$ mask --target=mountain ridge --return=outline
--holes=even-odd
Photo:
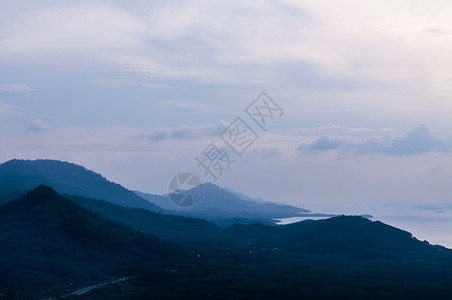
[[[218,186],[212,183],[208,182],[202,184],[202,188],[203,192],[202,197],[196,204],[190,207],[177,209],[177,213],[182,215],[206,218],[211,220],[234,219],[240,219],[240,218],[261,220],[276,218],[294,217],[301,213],[309,213],[310,211],[305,209],[285,204],[270,202],[261,202],[245,200],[224,188]],[[170,201],[168,194],[163,196]],[[182,191],[188,194],[191,190]]]
[[[110,181],[101,175],[76,164],[63,161],[43,159],[39,160],[19,160],[15,159],[6,162],[0,165],[0,190],[9,190],[12,197],[43,184],[50,186],[60,193],[67,194],[76,194],[92,198],[99,198],[122,206],[139,207],[148,209],[152,211],[163,211],[163,209],[145,200],[118,184]]]
[[[442,284],[446,284],[452,276],[449,267],[452,263],[452,250],[417,240],[410,233],[377,221],[371,221],[358,216],[342,216],[318,221],[310,220],[286,225],[236,224],[222,229],[207,221],[160,214],[145,209],[126,207],[100,200],[84,198],[80,196],[61,196],[50,187],[39,186],[27,194],[0,206],[0,295],[10,298],[25,297],[33,300],[49,292],[56,296],[69,294],[61,292],[71,284],[81,287],[90,287],[98,281],[139,274],[125,285],[116,285],[85,295],[86,299],[168,298],[169,294],[179,299],[187,293],[193,297],[229,294],[231,298],[243,293],[240,283],[253,284],[254,289],[245,291],[246,295],[255,295],[263,288],[272,294],[272,299],[281,292],[290,293],[279,298],[293,298],[291,293],[302,295],[307,287],[309,298],[317,295],[317,289],[334,282],[334,286],[326,295],[335,295],[336,291],[351,291],[363,298],[368,290],[377,287],[383,290],[391,283],[403,284],[405,289],[411,288],[413,280],[433,289],[436,296],[444,292],[438,288],[436,279],[417,279],[440,275]],[[344,279],[354,277],[361,286],[343,287]],[[218,282],[226,283],[234,289],[218,292]],[[400,280],[400,274],[408,273],[410,280]],[[89,210],[76,203],[84,203]],[[278,281],[277,289],[271,285]],[[207,295],[198,292],[209,290]],[[136,230],[154,233],[150,235]],[[174,242],[163,241],[163,237]]]
[[[78,195],[89,198],[100,199],[123,206],[144,208],[152,211],[198,218],[205,218],[211,220],[216,220],[227,225],[240,220],[248,224],[252,220],[267,222],[272,222],[273,218],[293,217],[300,213],[308,213],[308,210],[288,205],[270,202],[260,202],[244,200],[245,195],[241,194],[242,198],[237,195],[211,183],[203,183],[203,198],[195,206],[183,209],[173,204],[167,195],[157,195],[131,191],[116,183],[109,181],[103,176],[77,164],[56,160],[41,159],[37,160],[20,160],[14,159],[0,165],[0,204],[13,199],[36,187],[41,184],[50,186],[60,193],[70,195]]]

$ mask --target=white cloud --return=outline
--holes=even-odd
[[[179,110],[188,111],[208,111],[225,109],[221,107],[216,105],[206,104],[198,102],[191,101],[175,100],[168,100],[166,101],[161,101],[157,104],[160,106],[169,109],[181,111]]]
[[[51,54],[64,51],[93,51],[98,54],[103,54],[105,50],[113,51],[127,47],[133,47],[138,46],[141,34],[145,31],[146,27],[144,23],[137,18],[113,6],[99,5],[74,5],[65,7],[59,4],[47,9],[39,9],[14,16],[3,22],[3,33],[0,43],[1,52],[5,53],[26,54],[41,52],[50,52]]]
[[[295,0],[250,2],[234,0],[228,2],[194,1],[185,1],[132,5],[92,4],[64,5],[60,3],[27,12],[16,12],[1,24],[0,52],[9,56],[67,53],[92,56],[123,65],[126,69],[142,72],[151,78],[230,83],[254,83],[271,82],[279,78],[288,82],[287,74],[296,71],[291,77],[304,77],[321,81],[334,77],[337,85],[345,84],[347,80],[353,80],[355,86],[365,87],[370,82],[378,82],[411,84],[415,81],[422,81],[437,92],[450,90],[448,83],[451,56],[448,45],[448,32],[452,31],[452,22],[441,13],[450,8],[451,4],[445,2],[440,6],[432,7],[429,3],[413,5],[411,1],[400,1],[396,4],[377,1],[346,0],[341,6],[333,5],[327,1],[301,2]],[[323,87],[331,85],[334,80],[323,82]],[[436,18],[425,18],[426,10]],[[103,84],[120,84],[114,82]]]
[[[323,132],[346,133],[367,133],[388,132],[392,132],[397,130],[394,128],[379,128],[357,127],[349,127],[341,125],[328,125],[324,126],[312,127],[298,128],[290,131],[295,134],[316,133]]]
[[[38,119],[39,120],[34,120],[27,128],[25,132],[32,132],[36,133],[37,132],[41,132],[48,131],[50,128],[50,126],[46,123]]]
[[[108,87],[130,86],[139,86],[153,88],[164,88],[163,86],[154,83],[148,82],[130,80],[112,79],[98,78],[90,81],[91,84],[96,85]]]
[[[33,90],[29,87],[24,85],[14,84],[0,84],[0,91],[18,92],[21,92]]]
[[[11,115],[20,114],[22,113],[21,108],[20,108],[17,106],[5,103],[1,103],[0,101],[0,118],[2,118]]]

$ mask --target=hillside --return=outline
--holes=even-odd
[[[452,279],[452,250],[417,240],[410,233],[379,222],[356,216],[341,216],[317,221],[309,220],[287,225],[274,225],[268,221],[271,217],[307,213],[302,209],[286,205],[266,202],[228,191],[212,184],[203,184],[205,199],[189,209],[170,212],[187,216],[165,214],[144,208],[121,205],[127,203],[143,204],[144,199],[130,197],[129,191],[82,167],[67,163],[52,161],[11,161],[0,166],[0,196],[6,203],[0,206],[0,298],[18,298],[31,299],[69,294],[73,291],[94,286],[93,290],[84,295],[82,299],[175,299],[249,298],[271,299],[317,298],[369,298],[369,291],[378,298],[428,298],[449,299],[452,291],[448,284]],[[26,186],[34,186],[39,182],[46,182],[62,189],[76,193],[62,196],[50,187],[41,185],[25,193]],[[109,281],[134,274],[123,284],[110,284],[97,288],[96,283]],[[109,196],[119,203],[83,196],[87,194]],[[199,217],[213,220],[221,226]],[[12,200],[17,194],[25,194]]]
[[[68,284],[87,281],[103,280],[117,276],[130,275],[137,264],[166,260],[176,257],[178,248],[169,243],[163,242],[150,235],[137,232],[121,224],[112,222],[59,195],[51,187],[39,186],[20,198],[0,206],[0,292],[35,297]]]
[[[340,216],[323,220],[313,221],[305,221],[282,226],[271,226],[260,224],[247,225],[237,224],[225,229],[229,235],[247,242],[251,245],[258,248],[280,248],[289,250],[293,252],[320,255],[330,255],[369,259],[428,259],[445,257],[452,258],[452,251],[443,247],[430,245],[427,241],[422,242],[413,237],[410,233],[377,221],[371,221],[365,218],[357,216]]]
[[[75,195],[64,195],[68,198],[88,209],[116,222],[120,222],[133,228],[145,232],[150,233],[162,239],[180,242],[198,241],[203,238],[223,235],[221,229],[213,223],[203,219],[193,218],[157,213],[144,209],[119,206],[102,200],[88,198]]]
[[[266,219],[291,217],[299,215],[301,213],[309,213],[309,210],[296,207],[290,205],[268,202],[259,201],[254,201],[242,194],[242,198],[236,194],[211,183],[202,183],[203,191],[202,197],[196,205],[185,208],[181,208],[171,203],[168,195],[164,196],[167,202],[167,208],[172,207],[176,212],[172,213],[188,216],[205,218],[211,220],[224,222],[228,224],[227,220],[236,221],[240,221],[240,219],[252,219],[258,221],[266,221]],[[155,195],[140,193],[142,197],[152,202],[156,200],[153,204],[162,203],[161,198],[156,199]]]
[[[40,186],[21,197],[0,206],[0,295],[9,297],[18,296],[30,299],[45,295],[64,295],[74,290],[123,276],[136,275],[125,284],[109,284],[84,295],[84,299],[136,299],[162,298],[185,299],[238,298],[284,299],[321,297],[332,298],[366,298],[369,289],[382,298],[410,298],[421,295],[447,299],[452,290],[443,288],[452,278],[452,255],[449,249],[419,241],[405,231],[360,217],[344,216],[316,221],[307,221],[281,226],[257,224],[236,224],[224,230],[205,220],[159,214],[145,209],[123,207],[104,201],[78,196],[61,196],[49,187]],[[105,218],[118,221],[140,230],[152,233],[175,243],[166,242]]]
[[[308,210],[288,205],[270,202],[256,201],[246,195],[228,191],[211,183],[203,183],[203,197],[197,205],[183,209],[173,204],[168,197],[152,194],[131,191],[119,185],[108,180],[100,175],[81,166],[72,163],[54,160],[11,160],[0,165],[0,204],[9,201],[42,184],[50,186],[60,193],[70,195],[77,195],[94,199],[101,199],[122,206],[143,208],[148,210],[170,214],[213,220],[225,226],[238,222],[247,223],[259,221],[268,223],[274,218],[294,217],[301,213],[309,213]]]
[[[138,207],[148,209],[154,211],[162,211],[161,208],[141,198],[131,191],[126,189],[120,185],[109,181],[101,175],[86,169],[78,165],[66,162],[54,160],[11,160],[0,165],[0,203],[13,199],[19,195],[42,184],[50,186],[60,193],[73,194],[104,200],[120,205],[130,207]]]
[[[236,224],[223,232],[236,242],[232,244],[210,239],[211,249],[202,248],[195,259],[180,263],[172,270],[151,267],[124,286],[118,285],[110,285],[90,293],[83,299],[253,299],[451,299],[452,287],[450,283],[452,279],[452,255],[448,249],[415,240],[409,233],[378,222],[373,222],[360,217],[343,216],[320,221],[310,221],[284,226],[267,226],[260,224],[246,225]]]

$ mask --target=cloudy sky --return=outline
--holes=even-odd
[[[211,181],[194,159],[213,141],[227,150],[219,135],[239,116],[260,136],[218,179],[217,183],[257,197],[294,204],[316,211],[354,213],[372,213],[373,207],[415,207],[450,217],[452,168],[452,26],[450,1],[362,1],[358,0],[326,1],[149,1],[23,1],[0,1],[0,162],[16,158],[51,158],[79,163],[129,188],[164,194],[172,177],[181,172],[194,172],[204,181]],[[285,113],[271,121],[264,132],[243,111],[264,90]]]

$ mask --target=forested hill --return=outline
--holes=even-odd
[[[175,258],[178,254],[179,248],[167,242],[162,241],[150,235],[137,232],[126,226],[103,218],[56,193],[52,188],[44,186],[39,186],[20,198],[0,206],[0,274],[0,291],[7,291],[24,293],[29,297],[35,297],[56,287],[86,281],[93,281],[125,275],[129,275],[137,264],[160,261]]]

